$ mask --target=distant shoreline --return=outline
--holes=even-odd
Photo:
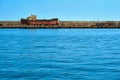
[[[120,27],[0,27],[0,29],[120,29]]]
[[[81,29],[88,28],[99,28],[97,29],[102,28],[120,28],[120,21],[98,21],[100,22],[94,21],[59,21],[59,24],[55,25],[31,25],[23,24],[19,21],[0,21],[0,28],[37,28],[48,29],[53,28],[51,29],[56,28],[54,29],[59,28],[64,28],[62,29],[67,28],[67,29],[72,28],[83,28]]]

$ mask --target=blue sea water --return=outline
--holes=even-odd
[[[120,80],[120,29],[0,29],[0,80]]]

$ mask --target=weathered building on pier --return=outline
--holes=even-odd
[[[26,18],[28,19],[21,19],[21,23],[23,24],[32,25],[38,25],[39,26],[44,25],[48,26],[53,25],[58,25],[59,24],[58,19],[59,18],[47,19],[37,19],[37,16],[36,15],[32,15],[28,17]]]

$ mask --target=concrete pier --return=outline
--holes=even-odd
[[[57,25],[31,25],[23,24],[19,21],[0,21],[0,28],[120,28],[120,21],[98,21],[100,22],[96,21],[59,21],[59,24]]]

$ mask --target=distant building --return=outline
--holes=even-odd
[[[27,20],[36,20],[37,16],[36,18],[36,15],[32,15],[28,17],[27,16]]]
[[[47,26],[52,25],[58,25],[59,23],[58,18],[48,19],[37,19],[37,16],[36,15],[32,15],[28,17],[26,18],[28,19],[21,19],[21,23],[23,24],[32,25],[49,25]]]

